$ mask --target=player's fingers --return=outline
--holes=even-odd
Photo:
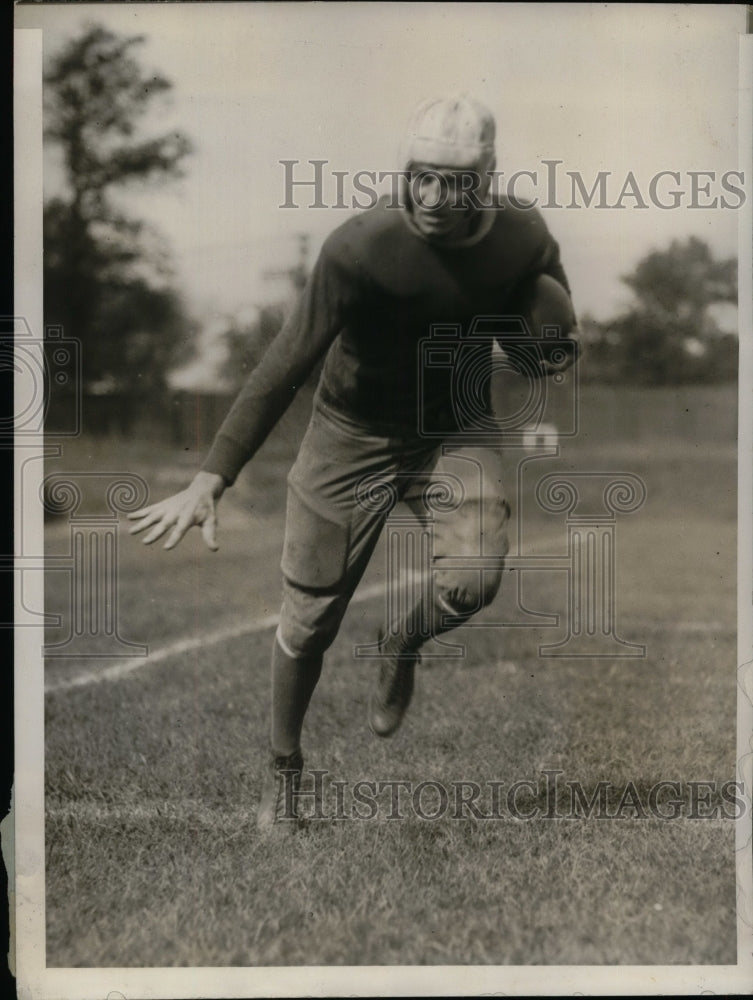
[[[175,525],[167,539],[163,547],[165,550],[169,550],[175,547],[182,539],[190,526],[190,524],[185,526]]]
[[[153,512],[153,511],[157,505],[153,504],[139,509],[133,512],[127,513],[127,519],[131,520],[143,518]]]
[[[180,493],[155,503],[141,508],[136,511],[127,514],[127,519],[139,521],[137,530],[141,530],[163,518],[175,521],[184,503],[184,494]]]
[[[154,511],[144,516],[140,522],[130,527],[128,532],[131,534],[136,534],[150,527],[161,519],[163,515],[158,511]]]
[[[143,544],[150,544],[163,536],[170,526],[169,522],[161,519],[143,539]]]
[[[181,540],[186,531],[181,531],[175,526],[162,547],[166,550],[170,550],[176,546]]]
[[[216,539],[217,519],[213,510],[203,522],[201,526],[202,536],[207,546],[213,551],[217,551],[219,547]]]
[[[188,530],[195,522],[194,512],[191,510],[183,511],[180,515],[163,547],[167,550],[174,548],[180,541]]]

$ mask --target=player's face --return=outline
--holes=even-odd
[[[467,230],[474,213],[472,193],[478,191],[479,177],[477,171],[454,169],[425,163],[413,164],[410,171],[409,188],[414,222],[424,236],[438,240],[445,240],[459,237]]]

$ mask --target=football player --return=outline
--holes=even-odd
[[[199,525],[207,545],[216,550],[216,504],[266,438],[318,361],[326,354],[309,425],[289,476],[285,538],[282,558],[283,602],[271,656],[272,687],[270,751],[256,824],[263,830],[296,827],[294,800],[303,766],[301,735],[304,716],[321,671],[323,655],[332,642],[393,505],[402,500],[421,518],[431,482],[454,483],[452,501],[433,510],[432,584],[401,622],[386,624],[379,636],[379,665],[367,712],[373,733],[386,738],[397,730],[410,704],[421,644],[464,622],[493,599],[499,587],[507,546],[506,528],[510,511],[502,486],[499,450],[474,440],[462,405],[463,382],[448,380],[446,369],[426,364],[420,345],[438,323],[469,326],[475,317],[525,312],[533,326],[560,326],[559,355],[529,357],[523,366],[540,378],[565,369],[578,358],[578,331],[557,246],[538,211],[490,191],[495,163],[495,123],[491,113],[474,99],[463,96],[422,102],[409,121],[403,151],[404,183],[399,206],[388,197],[338,227],[327,239],[297,305],[247,381],[218,432],[202,468],[185,491],[130,515],[147,545],[166,535],[165,549],[174,548],[192,525]],[[469,408],[483,417],[492,412],[487,390]],[[477,557],[463,569],[463,556]]]

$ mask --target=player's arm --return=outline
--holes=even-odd
[[[164,545],[166,549],[174,548],[192,526],[199,526],[207,546],[216,551],[216,505],[226,488],[233,484],[243,466],[251,459],[290,404],[296,393],[341,329],[351,285],[336,264],[327,259],[323,251],[296,307],[268,348],[259,364],[251,373],[216,436],[201,470],[187,489],[158,503],[141,509],[128,515],[135,523],[131,529],[133,535],[150,528],[143,541],[150,544],[170,532]]]

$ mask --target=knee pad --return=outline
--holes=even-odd
[[[342,595],[313,591],[300,587],[284,577],[283,582],[283,599],[278,630],[278,637],[284,650],[296,658],[304,658],[322,655],[331,645],[336,637],[348,602]]]
[[[336,636],[336,632],[326,632],[322,630],[312,630],[299,626],[294,622],[281,620],[277,633],[277,639],[284,652],[289,656],[295,659],[307,659],[321,657],[332,644]]]
[[[477,569],[447,571],[437,574],[435,597],[437,603],[445,613],[458,617],[469,617],[491,603],[501,587],[502,567],[493,570]]]
[[[335,637],[325,637],[320,634],[307,633],[295,628],[290,628],[289,622],[284,624],[288,625],[283,633],[283,621],[281,621],[275,633],[276,640],[283,652],[289,657],[297,661],[321,660],[324,653]]]

